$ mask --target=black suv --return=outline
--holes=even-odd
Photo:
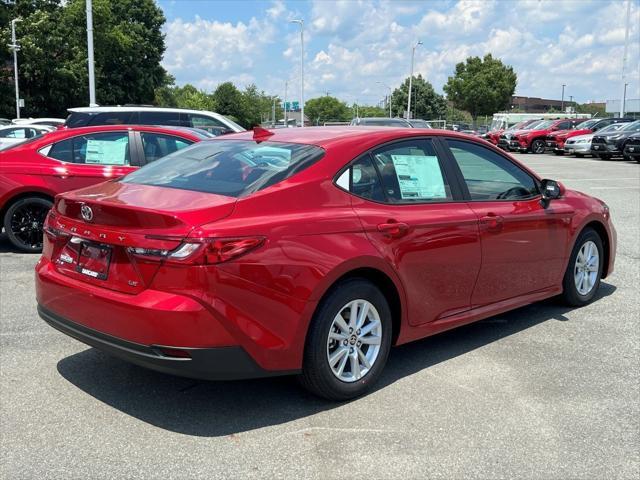
[[[595,134],[592,139],[591,146],[591,153],[594,157],[598,156],[602,159],[608,160],[615,156],[622,156],[628,139],[634,134],[640,132],[640,120],[636,120],[626,125],[618,131],[604,133],[599,135]]]

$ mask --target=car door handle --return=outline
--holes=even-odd
[[[385,223],[382,223],[377,226],[378,231],[384,234],[389,237],[394,238],[399,238],[403,236],[407,233],[409,229],[409,225],[405,223],[399,222],[389,222]]]
[[[504,220],[502,216],[490,213],[485,216],[481,217],[480,221],[484,225],[487,230],[496,231],[502,229],[503,223]]]

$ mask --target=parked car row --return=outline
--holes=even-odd
[[[589,155],[603,159],[610,159],[616,157],[623,157],[627,159],[637,159],[636,135],[640,130],[640,121],[628,118],[578,119],[567,118],[554,120],[528,120],[517,124],[505,130],[488,132],[482,137],[506,151],[529,152],[538,154],[549,152],[558,155],[573,154],[579,157]],[[629,149],[626,145],[631,142]]]

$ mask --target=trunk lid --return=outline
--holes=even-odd
[[[47,219],[45,230],[46,237],[44,255],[49,257],[59,272],[77,280],[126,293],[135,294],[145,289],[151,282],[162,262],[161,257],[156,258],[138,253],[170,251],[178,247],[195,227],[227,217],[232,213],[236,202],[236,198],[206,193],[168,188],[111,181],[65,194],[56,198],[55,206]]]

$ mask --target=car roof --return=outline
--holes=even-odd
[[[50,125],[45,125],[25,123],[25,124],[19,123],[21,124],[18,124],[0,125],[0,130],[12,129],[19,128],[30,128],[35,129],[52,130],[56,127],[54,127]]]
[[[138,112],[145,111],[168,112],[189,113],[210,115],[218,117],[222,115],[215,112],[204,110],[200,110],[176,108],[170,108],[150,106],[99,106],[95,107],[77,107],[66,109],[70,112],[75,113],[90,113],[113,112]]]
[[[418,136],[445,136],[466,139],[471,139],[478,141],[477,137],[447,130],[376,126],[326,126],[324,127],[311,127],[267,130],[271,135],[254,138],[254,132],[250,131],[226,135],[209,141],[217,141],[221,139],[238,140],[257,140],[290,143],[307,144],[325,147],[348,143],[382,143],[393,140]],[[482,139],[479,143],[489,144]]]
[[[142,125],[141,125],[104,125],[100,126],[94,126],[71,128],[65,128],[51,131],[41,138],[46,141],[45,144],[67,138],[84,134],[126,130],[154,132],[167,134],[171,133],[186,138],[194,140],[203,140],[202,136],[192,131],[188,128],[180,127]]]

